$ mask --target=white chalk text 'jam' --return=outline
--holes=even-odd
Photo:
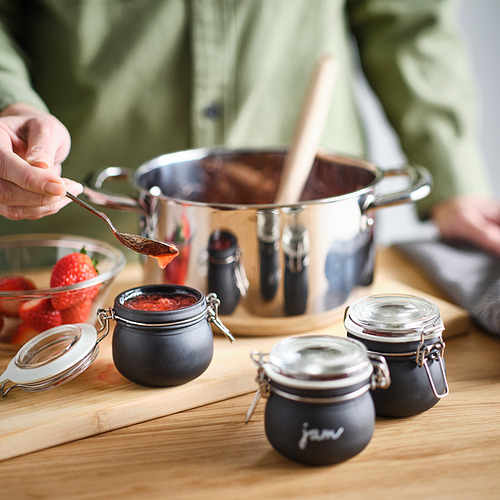
[[[308,442],[319,442],[323,441],[330,440],[334,441],[340,438],[344,431],[343,427],[338,428],[337,430],[333,429],[309,429],[309,424],[306,422],[304,422],[302,428],[302,436],[298,444],[299,448],[303,450],[308,446]]]

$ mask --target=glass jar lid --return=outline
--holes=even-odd
[[[311,336],[291,337],[280,341],[272,347],[269,356],[269,361],[265,366],[266,372],[271,379],[289,386],[300,387],[343,387],[357,383],[370,377],[373,371],[373,367],[363,344],[353,339],[344,338],[324,335],[325,336]]]
[[[347,308],[344,325],[347,331],[358,337],[370,340],[381,340],[389,342],[405,342],[416,341],[422,338],[432,337],[440,334],[444,328],[437,305],[429,300],[416,296],[404,294],[382,294],[365,297],[354,302]]]
[[[52,388],[73,378],[85,370],[95,358],[98,352],[97,332],[93,326],[88,324],[76,324],[72,325],[64,325],[50,329],[38,335],[22,346],[0,377],[1,394],[5,395],[12,387],[19,387],[25,390],[34,392]],[[13,384],[7,388],[8,383]]]

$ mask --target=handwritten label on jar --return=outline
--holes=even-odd
[[[340,438],[344,431],[344,427],[339,427],[337,430],[333,429],[308,429],[310,423],[304,422],[302,428],[302,436],[298,443],[299,449],[304,450],[307,446],[309,441],[314,442],[319,442],[323,441],[330,440],[334,441]]]

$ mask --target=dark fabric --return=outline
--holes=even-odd
[[[394,246],[424,272],[427,276],[447,297],[452,302],[468,311],[473,319],[485,330],[496,335],[500,335],[500,259],[487,254],[476,247],[466,244],[430,240],[398,244]]]

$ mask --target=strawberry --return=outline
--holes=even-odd
[[[56,262],[51,274],[50,287],[58,287],[72,285],[98,276],[98,273],[91,258],[83,251],[69,254],[63,257]],[[81,302],[91,300],[98,294],[100,284],[89,288],[56,294],[51,298],[53,307],[58,310],[63,310]]]
[[[24,322],[20,323],[11,339],[11,343],[16,345],[20,345],[24,344],[40,333],[40,332],[28,324]]]
[[[8,276],[0,278],[0,292],[13,291],[24,291],[33,290],[36,288],[33,282],[29,279],[22,276]],[[18,316],[19,307],[22,301],[13,299],[0,298],[0,313],[5,315],[14,317]]]
[[[35,299],[24,302],[19,309],[19,315],[22,320],[39,332],[42,332],[48,329],[62,324],[61,312],[52,307],[51,300],[47,298],[48,299]]]
[[[179,250],[178,256],[168,264],[164,271],[164,282],[168,283],[184,285],[186,281],[190,257],[190,247],[191,231],[189,221],[186,215],[182,214],[181,220],[177,226],[171,240],[175,244]]]
[[[91,312],[92,304],[92,300],[87,300],[68,308],[61,310],[62,325],[63,324],[85,323],[88,319]]]

